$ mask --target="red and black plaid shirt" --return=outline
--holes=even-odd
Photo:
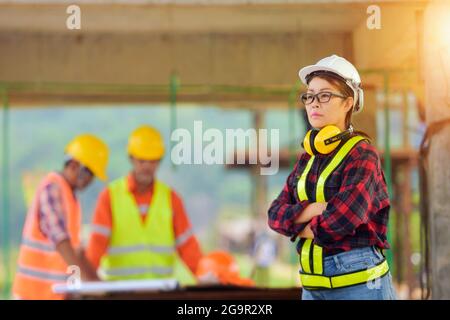
[[[353,148],[342,163],[328,178],[324,189],[327,206],[325,211],[311,220],[311,228],[314,235],[314,243],[323,247],[325,255],[331,255],[356,248],[374,245],[387,250],[389,246],[386,237],[390,203],[385,180],[378,154],[375,148],[364,139]],[[307,223],[298,224],[294,222],[308,205],[315,201],[315,186],[321,172],[340,148],[336,148],[334,152],[328,155],[317,155],[312,165],[306,180],[306,192],[309,200],[300,202],[297,191],[297,183],[310,158],[309,154],[305,153],[301,154],[283,189],[279,195],[272,203],[268,212],[268,222],[270,227],[277,232],[290,237],[294,242],[299,232],[304,229]]]

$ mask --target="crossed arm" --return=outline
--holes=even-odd
[[[294,169],[288,177],[284,186],[278,197],[273,201],[268,211],[268,224],[271,229],[279,233],[291,238],[291,240],[295,239],[297,236],[307,238],[315,238],[310,227],[310,222],[314,217],[322,214],[328,203],[313,203],[306,200],[299,202],[295,197],[295,183],[298,178],[298,174],[297,170],[299,163],[297,163]]]
[[[321,215],[324,210],[325,210],[327,206],[327,202],[314,202],[316,203],[311,203],[302,211],[300,215],[294,222],[298,224],[303,223],[308,223],[304,229],[298,234],[298,237],[303,238],[308,238],[313,239],[314,235],[310,227],[310,222],[312,218],[316,216]]]

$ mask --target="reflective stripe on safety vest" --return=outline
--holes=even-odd
[[[47,243],[29,239],[30,238],[24,238],[22,241],[22,245],[26,246],[33,249],[42,251],[52,253],[56,252],[55,247],[54,245]]]
[[[305,169],[302,174],[298,182],[297,188],[300,201],[303,201],[308,199],[308,197],[306,191],[306,179],[309,172],[314,161],[315,157],[316,156],[311,156],[311,157],[307,164]]]
[[[111,247],[107,250],[109,255],[114,255],[127,253],[144,252],[149,251],[157,253],[162,253],[171,254],[175,252],[175,250],[174,246],[165,246],[145,245],[136,245],[132,246]]]
[[[308,273],[312,273],[312,270],[310,262],[310,250],[312,242],[312,239],[305,239],[302,246],[301,245],[300,261],[303,272]]]
[[[314,244],[313,247],[312,251],[313,253],[313,269],[315,274],[322,274],[323,272],[323,251],[322,247],[319,246]]]
[[[112,216],[112,225],[110,243],[106,254],[100,261],[100,272],[108,280],[165,278],[172,275],[175,261],[175,239],[173,225],[173,214],[171,204],[171,189],[160,181],[155,180],[153,194],[145,222],[142,221],[138,207],[133,196],[128,189],[128,180],[124,177],[110,183],[109,187]]]
[[[316,274],[321,275],[323,272],[323,248],[313,243],[312,239],[302,238],[300,241],[300,263],[302,272],[310,274]]]
[[[364,138],[360,136],[357,136],[350,139],[338,150],[337,154],[333,157],[331,161],[319,176],[318,181],[316,187],[316,202],[325,202],[325,195],[324,190],[326,181],[331,174],[344,160],[347,155],[352,149],[359,141],[364,140]]]
[[[303,287],[310,290],[315,289],[328,289],[339,288],[364,283],[384,276],[390,270],[385,259],[378,265],[372,268],[354,272],[347,274],[329,277],[323,275],[323,248],[315,244],[312,239],[306,239],[304,238],[300,240],[299,250],[300,249],[299,259],[301,268],[300,275],[300,279]],[[359,136],[355,136],[346,141],[333,157],[330,162],[320,174],[315,189],[316,202],[325,202],[325,185],[328,178],[340,165],[348,154],[356,144],[365,138]],[[311,156],[306,166],[299,179],[297,186],[297,190],[300,201],[309,200],[306,190],[306,184],[307,176],[313,164],[315,157]]]
[[[26,276],[32,277],[40,280],[47,281],[56,282],[54,281],[63,282],[67,280],[69,275],[65,273],[51,272],[50,271],[33,269],[28,267],[21,266],[19,265],[17,269],[17,272]]]
[[[381,263],[374,267],[346,274],[333,276],[330,277],[321,275],[309,274],[300,273],[300,279],[303,287],[309,290],[318,289],[333,289],[351,286],[354,285],[366,283],[380,278],[386,275],[389,271],[388,263],[385,258]]]

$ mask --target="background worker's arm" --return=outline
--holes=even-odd
[[[90,265],[84,257],[84,254],[81,252],[76,252],[74,248],[73,248],[69,239],[67,239],[60,242],[56,245],[56,250],[62,257],[68,266],[74,265],[80,267],[80,272],[81,280],[88,281],[95,281],[99,280],[94,269]]]
[[[106,187],[99,195],[93,216],[91,226],[91,232],[86,250],[86,257],[89,262],[94,268],[96,271],[99,267],[101,258],[105,255],[108,249],[110,241],[112,226],[112,214],[110,202],[110,197],[108,189]]]
[[[176,249],[178,254],[189,269],[195,276],[198,264],[203,254],[199,243],[193,232],[193,229],[181,199],[173,190],[171,193],[171,197],[173,212],[173,223],[175,238]]]
[[[80,267],[81,275],[82,279],[90,280],[96,278],[95,274],[93,275],[90,267],[75,251],[71,244],[69,232],[68,233],[66,222],[66,215],[62,201],[61,192],[57,184],[48,184],[41,192],[39,196],[39,224],[40,230],[54,245],[57,251],[68,265],[76,265]]]

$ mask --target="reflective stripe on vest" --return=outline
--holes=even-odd
[[[310,263],[310,250],[312,242],[312,239],[305,239],[301,248],[300,260],[302,271],[306,273],[311,273],[312,269]]]
[[[56,252],[55,247],[54,245],[47,243],[39,241],[28,239],[30,238],[24,238],[22,241],[22,245],[26,246],[33,249],[51,253],[55,253]]]
[[[306,238],[302,238],[300,248],[300,264],[302,273],[312,274],[316,274],[320,275],[323,274],[323,251],[322,247],[314,244],[311,239]]]
[[[333,289],[345,287],[370,282],[368,281],[373,281],[386,275],[389,271],[388,264],[386,258],[379,264],[371,268],[347,274],[340,275],[328,277],[327,276],[311,274],[300,274],[300,279],[303,287],[309,290],[318,289]]]
[[[106,254],[101,261],[101,273],[109,280],[132,279],[146,279],[168,277],[172,274],[175,258],[175,239],[173,227],[173,215],[171,205],[171,189],[157,179],[154,184],[154,191],[145,222],[143,223],[133,195],[129,192],[127,179],[125,177],[112,182],[109,186],[113,224],[112,225],[110,245]]]
[[[170,254],[175,252],[175,248],[172,246],[166,246],[144,245],[135,245],[133,246],[109,247],[108,251],[108,255],[115,255],[127,253],[143,252],[150,251],[157,253],[163,253]]]
[[[18,265],[17,272],[26,276],[32,277],[41,280],[45,281],[58,282],[63,282],[67,280],[69,276],[68,274],[64,273],[53,272],[42,270],[38,270],[27,267],[22,266]]]
[[[313,245],[313,270],[315,274],[319,274],[319,275],[323,274],[323,248],[317,245]]]
[[[328,178],[335,169],[339,167],[339,166],[343,161],[347,155],[352,149],[359,141],[364,140],[364,138],[360,136],[355,136],[350,139],[338,150],[337,154],[333,157],[331,161],[319,176],[318,181],[316,187],[316,202],[325,202],[325,195],[324,190],[325,184]]]
[[[328,289],[344,287],[367,282],[383,276],[389,271],[388,264],[385,260],[377,266],[348,274],[330,277],[323,276],[323,248],[313,243],[312,239],[301,239],[300,254],[299,258],[301,267],[300,278],[303,287],[309,289],[315,289],[324,288]],[[347,155],[358,142],[365,139],[360,136],[356,136],[349,139],[337,152],[323,171],[319,175],[315,190],[316,202],[326,202],[324,190],[327,179],[339,166],[344,160]],[[306,180],[315,158],[313,155],[309,160],[304,170],[301,175],[297,185],[297,190],[300,201],[309,200],[306,191]]]
[[[144,276],[150,273],[165,276],[171,275],[174,272],[173,268],[167,267],[157,267],[159,266],[147,267],[143,266],[141,267],[118,268],[105,270],[103,271],[106,276],[114,277],[135,276]]]
[[[309,172],[314,161],[315,157],[316,156],[311,156],[311,157],[306,166],[298,182],[297,186],[298,196],[300,200],[301,201],[308,200],[308,197],[306,191],[306,179]]]

